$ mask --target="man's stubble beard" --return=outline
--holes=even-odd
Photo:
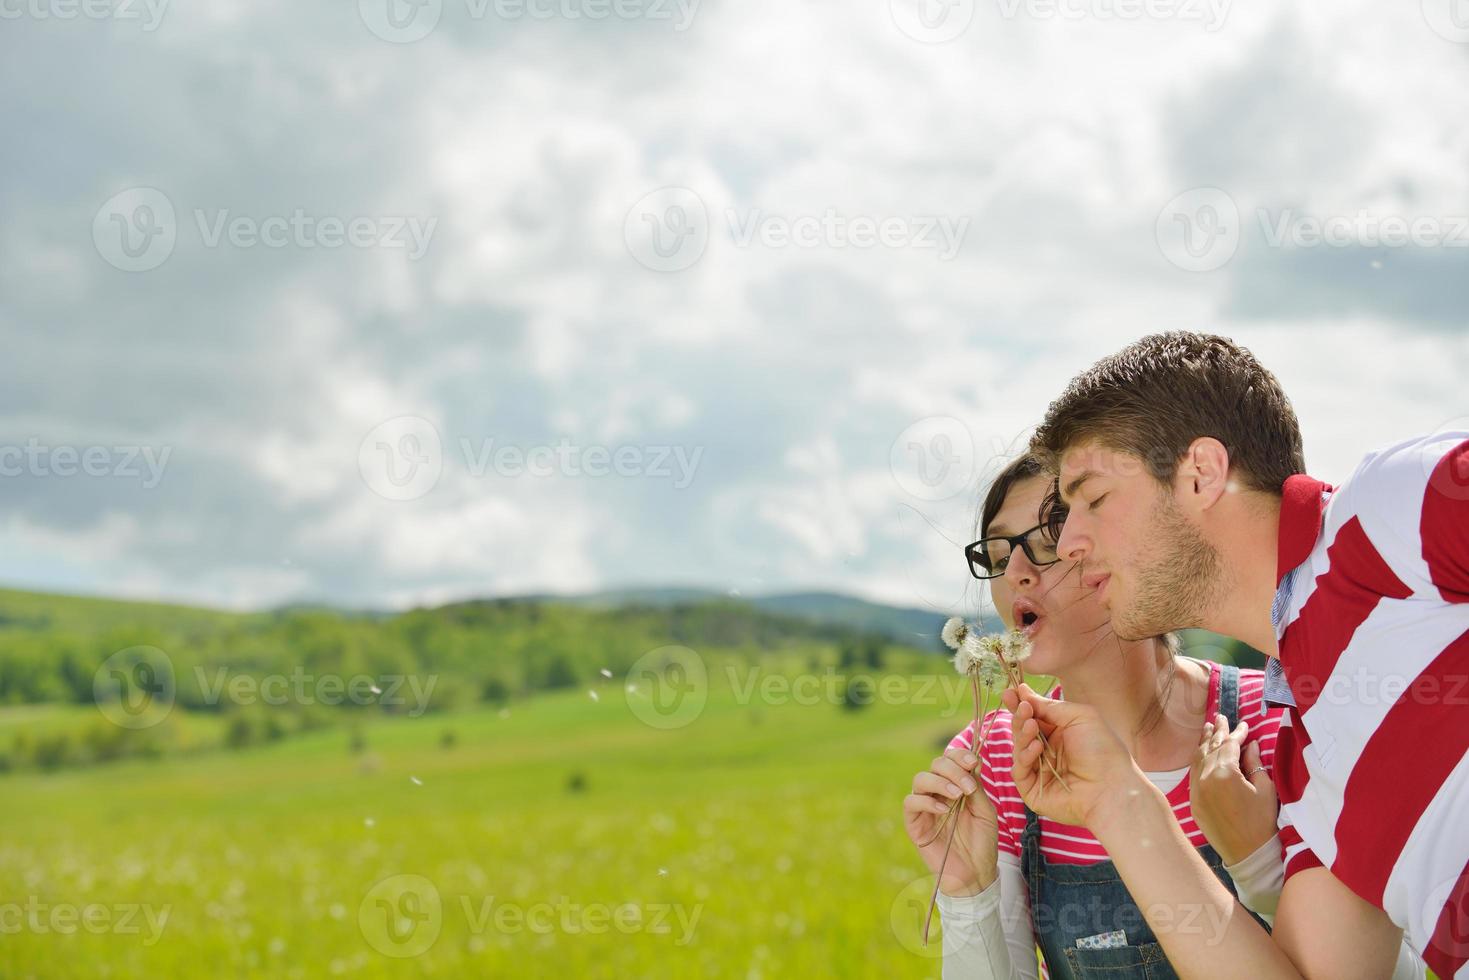
[[[1160,495],[1152,514],[1152,542],[1142,561],[1134,563],[1136,590],[1130,606],[1114,615],[1113,628],[1119,639],[1133,641],[1154,637],[1174,630],[1201,626],[1205,612],[1219,593],[1222,565],[1219,553],[1187,519],[1165,489]]]

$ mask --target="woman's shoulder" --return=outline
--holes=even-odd
[[[1239,714],[1243,719],[1263,721],[1278,725],[1286,709],[1268,704],[1264,701],[1265,671],[1252,668],[1239,668]]]

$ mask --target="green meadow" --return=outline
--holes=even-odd
[[[711,669],[710,697],[699,715],[680,728],[653,728],[632,711],[620,678],[568,691],[447,715],[378,719],[365,726],[355,749],[343,729],[315,731],[260,747],[0,777],[0,904],[29,905],[23,927],[0,936],[0,977],[247,977],[566,976],[647,977],[937,976],[939,963],[915,943],[927,884],[900,824],[900,803],[913,773],[972,712],[950,674],[919,677],[896,698],[852,711],[816,688],[783,695],[762,668],[733,665],[737,677]],[[386,920],[378,883],[412,874],[430,882],[439,904],[386,895],[397,924]],[[38,725],[37,708],[0,709],[0,734],[21,718]],[[49,918],[60,905],[76,909],[69,933]]]

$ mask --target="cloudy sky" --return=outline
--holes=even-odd
[[[0,165],[0,582],[10,587],[187,600],[244,608],[304,599],[389,607],[465,596],[676,583],[755,592],[817,587],[949,610],[976,598],[957,552],[972,528],[978,487],[1017,446],[1070,374],[1131,339],[1162,328],[1212,329],[1247,343],[1283,379],[1303,421],[1311,470],[1340,480],[1364,450],[1469,414],[1469,11],[1441,2],[1232,5],[1228,0],[371,0],[302,4],[268,0],[0,0]]]

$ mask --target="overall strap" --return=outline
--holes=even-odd
[[[1229,730],[1231,731],[1239,724],[1239,685],[1240,671],[1237,666],[1230,664],[1221,664],[1218,712],[1227,718]]]

